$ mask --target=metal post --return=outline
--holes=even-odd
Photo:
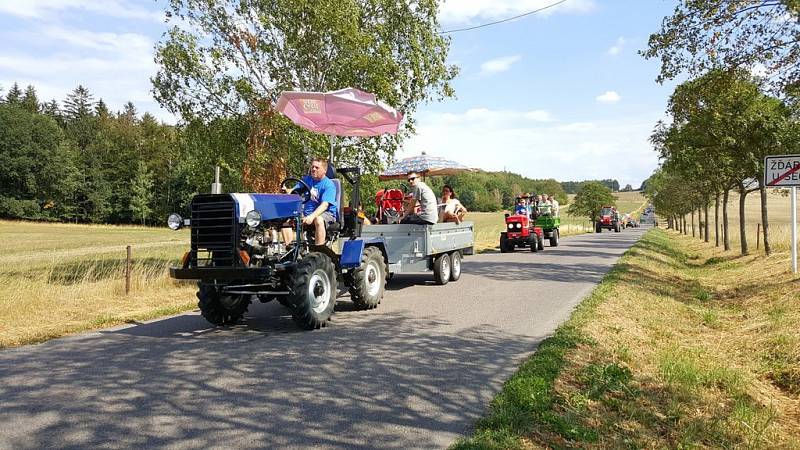
[[[222,192],[222,187],[219,180],[219,166],[215,166],[215,180],[213,184],[212,185],[211,193],[214,194],[221,194]]]
[[[333,135],[329,135],[330,148],[329,153],[328,164],[332,166],[332,167],[336,167],[334,164],[334,150],[335,136]]]
[[[125,269],[125,294],[128,295],[130,291],[131,281],[131,269],[132,265],[131,262],[132,252],[131,247],[129,244],[126,248],[127,253]]]
[[[792,264],[792,271],[795,275],[798,271],[797,262],[797,202],[796,187],[792,186],[791,189],[791,232],[792,246],[791,250]]]

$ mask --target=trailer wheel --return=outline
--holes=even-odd
[[[443,253],[435,259],[433,268],[434,274],[434,278],[437,284],[444,285],[448,283],[450,279],[451,273],[451,264],[449,255],[447,253]]]
[[[501,234],[500,241],[500,249],[501,253],[505,253],[513,251],[513,244],[509,244],[507,236],[505,234]]]
[[[451,258],[451,266],[450,281],[456,282],[460,278],[461,272],[461,265],[462,259],[461,255],[459,251],[451,252],[450,260]]]
[[[552,232],[551,236],[549,240],[549,246],[552,247],[557,247],[559,243],[559,229],[557,228],[552,231]]]
[[[216,287],[211,285],[201,283],[197,292],[198,304],[201,314],[206,320],[215,325],[232,325],[238,322],[247,310],[251,301],[251,296],[247,295],[227,295],[221,294],[220,290]]]
[[[351,298],[357,309],[362,310],[372,309],[377,307],[384,295],[387,278],[386,274],[388,270],[381,251],[375,247],[366,247],[362,255],[360,266],[350,271],[345,278]]]
[[[317,329],[325,326],[333,313],[336,293],[336,276],[334,264],[327,255],[313,251],[301,259],[290,275],[290,281],[292,294],[288,298],[293,318],[298,325],[305,329]]]

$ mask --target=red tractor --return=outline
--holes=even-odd
[[[620,214],[614,206],[602,206],[599,217],[595,225],[595,229],[596,233],[601,233],[603,229],[613,230],[616,232],[620,232],[622,228]]]
[[[535,220],[531,218],[531,209],[528,197],[518,197],[517,204],[514,214],[505,214],[506,231],[501,233],[500,238],[500,251],[503,253],[514,251],[515,247],[523,247],[528,246],[533,253],[544,249],[543,240],[544,242],[543,232],[542,228],[535,226]]]

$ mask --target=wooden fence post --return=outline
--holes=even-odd
[[[131,260],[132,252],[130,244],[126,248],[127,253],[125,271],[125,294],[128,295],[130,291],[131,279],[131,265],[132,267]]]
[[[757,225],[757,250],[759,249],[760,243],[760,237],[761,233],[760,231],[761,225],[759,222]]]

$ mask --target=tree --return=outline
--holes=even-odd
[[[21,104],[23,94],[16,81],[12,86],[5,98],[5,104],[12,105],[17,105]]]
[[[621,192],[629,192],[633,191],[633,188],[631,184],[626,184],[624,188],[622,188]]]
[[[583,184],[570,205],[568,209],[568,214],[575,216],[582,216],[587,217],[593,222],[597,221],[601,207],[607,205],[612,205],[617,199],[611,192],[609,188],[599,182],[591,181]]]
[[[650,36],[647,50],[640,53],[646,58],[660,58],[661,70],[657,79],[659,83],[673,78],[686,71],[691,76],[697,76],[716,68],[735,69],[753,69],[759,67],[764,68],[770,83],[777,91],[796,88],[800,80],[800,54],[797,50],[800,34],[797,24],[800,3],[795,0],[754,0],[738,1],[714,0],[685,0],[675,8],[672,16],[664,17],[660,31]]]
[[[145,225],[146,221],[150,216],[152,212],[151,206],[153,198],[153,189],[154,183],[152,174],[148,168],[147,163],[143,161],[139,161],[136,174],[131,184],[131,190],[132,194],[130,204],[130,206],[133,217],[141,220],[142,225]]]
[[[353,146],[354,139],[340,140],[339,150],[343,162],[358,161],[374,172],[381,166],[383,156],[390,157],[403,138],[414,130],[413,113],[420,102],[454,95],[450,82],[457,73],[456,67],[445,65],[450,39],[440,34],[437,20],[438,4],[435,0],[400,2],[393,0],[344,0],[340,2],[321,2],[306,0],[229,0],[216,3],[198,0],[172,0],[167,15],[176,23],[157,46],[155,58],[160,70],[152,80],[156,99],[164,107],[187,121],[202,117],[206,120],[241,117],[248,126],[246,165],[241,168],[246,186],[253,188],[274,187],[289,167],[304,159],[304,146],[322,153],[327,147],[326,137],[304,132],[275,113],[274,106],[282,90],[305,90],[326,91],[352,85],[374,93],[382,100],[404,112],[406,118],[400,135],[363,139]],[[266,185],[257,182],[266,179],[272,181]]]
[[[28,85],[26,89],[23,97],[21,101],[21,106],[28,111],[32,113],[39,113],[39,103],[34,86]]]
[[[91,116],[94,104],[93,97],[86,88],[79,84],[68,96],[64,103],[64,116],[69,121],[75,121]]]

